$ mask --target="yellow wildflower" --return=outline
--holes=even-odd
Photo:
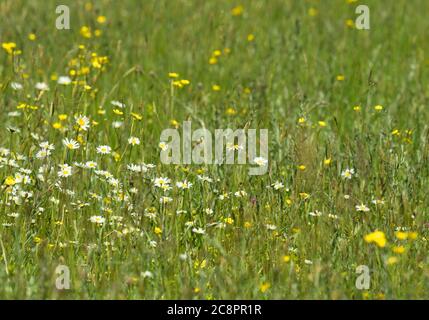
[[[2,47],[7,53],[11,55],[12,53],[13,55],[13,53],[16,48],[16,43],[12,42],[5,42],[7,43],[2,43]]]
[[[284,255],[282,259],[284,261],[282,262],[288,263],[290,260],[291,259],[289,255]]]
[[[132,117],[136,120],[140,120],[139,121],[143,119],[143,118],[140,114],[132,112],[131,113]]]
[[[387,242],[385,235],[382,231],[375,231],[371,233],[364,236],[364,240],[368,243],[374,243],[378,246],[381,247],[385,247],[385,246]]]
[[[406,232],[399,231],[395,232],[395,237],[396,235],[397,239],[402,240],[406,240],[408,237],[408,233]]]
[[[102,15],[101,15],[97,17],[96,21],[100,24],[104,24],[106,21],[106,17]]]
[[[212,86],[212,90],[215,91],[220,91],[221,89],[221,87],[220,86],[215,84],[215,85]]]
[[[394,253],[401,254],[405,252],[405,247],[403,246],[396,246],[392,248],[392,250]]]
[[[264,293],[270,288],[270,284],[266,282],[267,283],[262,283],[260,286],[260,290],[263,294]]]
[[[228,217],[224,219],[224,222],[228,224],[233,224],[234,222],[234,220],[230,217]]]
[[[82,37],[86,38],[90,38],[92,37],[92,33],[90,28],[86,26],[82,26],[80,29],[80,33]]]
[[[388,265],[392,265],[397,263],[399,259],[396,257],[392,256],[387,259],[387,263]]]
[[[353,28],[355,27],[355,23],[352,19],[348,19],[345,21],[345,25],[349,28]]]
[[[227,115],[235,115],[237,112],[235,109],[230,107],[230,108],[227,109],[226,112]]]
[[[4,184],[8,186],[13,186],[16,182],[13,176],[9,176],[5,179]]]
[[[244,7],[241,5],[239,5],[235,7],[231,10],[231,14],[234,16],[238,16],[242,15],[243,11],[244,11]]]
[[[314,17],[318,15],[318,10],[314,8],[310,7],[312,8],[309,8],[308,13],[310,16]]]

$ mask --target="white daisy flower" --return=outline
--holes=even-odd
[[[8,112],[8,116],[11,117],[17,117],[21,116],[21,112],[17,111],[10,111],[12,112]]]
[[[137,164],[128,164],[127,167],[128,170],[134,172],[138,173],[142,172],[146,172],[147,170],[148,169],[144,166]]]
[[[282,182],[276,181],[273,185],[272,183],[272,187],[276,190],[279,190],[283,188],[284,188],[284,186]]]
[[[60,165],[60,171],[58,171],[58,176],[61,177],[68,177],[72,175],[72,167],[67,164],[62,164],[64,165]]]
[[[47,149],[42,149],[38,151],[35,156],[38,159],[43,159],[49,157],[51,155],[51,151]]]
[[[159,146],[159,147],[162,151],[166,151],[168,148],[168,144],[164,142],[160,142],[158,146]]]
[[[229,142],[226,146],[227,151],[236,151],[243,150],[243,146],[236,144],[230,143]]]
[[[71,139],[66,138],[62,140],[63,144],[66,148],[71,149],[69,150],[77,149],[81,146],[80,145],[76,140],[72,139]]]
[[[201,228],[193,228],[192,231],[193,232],[197,234],[205,234],[205,230]]]
[[[254,158],[253,162],[256,164],[261,167],[267,165],[268,161],[268,160],[262,157],[257,157],[255,158]]]
[[[371,202],[376,205],[384,205],[385,201],[382,199],[373,199]]]
[[[91,222],[96,224],[101,225],[105,223],[105,218],[101,216],[94,216],[96,215],[92,216],[91,215],[90,220]]]
[[[128,139],[128,143],[134,146],[135,145],[139,145],[140,143],[140,139],[136,137],[131,137]]]
[[[54,150],[55,148],[53,144],[51,144],[47,141],[43,142],[39,144],[40,148],[47,150]]]
[[[112,103],[111,104],[114,106],[121,108],[125,108],[126,106],[124,103],[114,100],[110,102]]]
[[[351,179],[355,173],[355,170],[352,168],[346,168],[343,172],[342,170],[341,176],[342,178],[347,179]]]
[[[67,85],[71,83],[73,81],[67,76],[60,76],[57,81],[57,83],[63,85]]]
[[[89,169],[93,169],[97,167],[97,163],[93,161],[87,161],[84,165],[84,167]]]
[[[209,177],[200,175],[197,175],[197,177],[200,181],[205,182],[212,183],[213,181],[213,179]]]
[[[142,273],[142,277],[145,278],[153,278],[153,273],[149,271],[146,271]]]
[[[187,180],[182,181],[184,182],[177,182],[176,185],[179,189],[188,189],[193,185],[192,183],[187,181]]]
[[[159,201],[160,201],[161,204],[165,204],[170,202],[174,199],[170,198],[172,197],[162,196]]]
[[[42,82],[37,82],[39,83],[36,83],[35,87],[37,90],[44,91],[48,91],[49,89],[48,85],[46,83]]]
[[[123,124],[123,122],[121,121],[115,121],[113,122],[112,123],[112,127],[118,129],[116,128],[120,128]]]
[[[247,192],[245,190],[241,190],[236,192],[235,191],[234,195],[239,198],[244,197],[248,196],[247,195]]]
[[[273,230],[272,231],[277,229],[277,226],[270,224],[266,224],[266,228],[269,230]]]
[[[111,147],[106,145],[100,145],[102,146],[98,146],[96,150],[98,152],[96,153],[103,154],[110,154],[111,152]]]
[[[90,125],[90,121],[88,117],[81,115],[80,115],[75,118],[77,124],[81,130],[86,131],[89,129]]]
[[[318,217],[322,215],[322,212],[321,212],[317,210],[313,211],[315,212],[309,212],[310,217],[311,216]]]
[[[18,91],[18,90],[22,90],[23,89],[23,85],[17,82],[11,82],[10,85],[12,89]]]
[[[153,180],[154,186],[165,190],[169,190],[170,188],[170,184],[171,180],[169,178],[159,177],[161,178],[156,178]]]
[[[359,204],[361,205],[357,205],[355,206],[356,210],[356,211],[363,212],[367,212],[371,210],[364,204]]]

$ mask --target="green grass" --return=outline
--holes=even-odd
[[[429,2],[423,0],[386,2],[372,0],[349,3],[345,0],[325,1],[199,1],[195,0],[93,1],[91,7],[84,1],[62,1],[70,7],[71,30],[56,30],[56,1],[4,0],[0,2],[0,43],[14,42],[20,55],[11,55],[0,47],[0,124],[0,209],[0,298],[41,299],[414,299],[429,298],[429,267],[427,238],[429,199],[426,192],[429,184],[428,97],[429,46],[427,39]],[[158,145],[161,131],[174,126],[174,119],[179,125],[190,119],[194,128],[244,128],[269,129],[269,172],[263,176],[248,176],[246,165],[162,165]],[[346,26],[346,19],[356,19],[355,8],[360,4],[369,5],[371,29],[364,31]],[[96,161],[100,170],[106,170],[121,182],[121,187],[115,187],[89,169],[78,168],[74,162]],[[55,289],[55,269],[59,264],[70,267],[71,290]],[[163,207],[158,200],[164,193],[151,182],[155,177],[170,177],[173,189],[165,193],[173,200]],[[358,265],[367,265],[372,273],[368,291],[355,288]],[[388,242],[382,247],[363,238],[377,229],[384,233]],[[56,147],[47,159],[35,158],[42,141],[48,141]],[[94,121],[88,131],[78,131],[74,117],[82,114]],[[145,173],[131,173],[126,165],[142,162],[157,165]],[[58,178],[59,163],[73,165],[73,174],[66,178]],[[80,140],[80,149],[67,150],[61,142],[64,137]],[[90,59],[92,53],[109,58],[102,68],[95,68]],[[170,71],[191,82],[182,88],[173,86]],[[112,99],[126,103],[122,116],[113,112]],[[77,84],[57,85],[56,77],[68,74]],[[403,228],[416,239],[398,240],[396,228]],[[26,168],[31,183],[19,182],[15,173]],[[186,179],[194,184],[189,190],[181,191],[174,184]],[[113,152],[107,155],[96,154],[96,146],[109,145]],[[36,82],[46,82],[51,89],[42,93],[33,88]],[[89,217],[101,215],[107,220],[100,226],[91,222]],[[340,177],[347,167],[357,172],[350,180]],[[141,144],[133,147],[126,142],[131,135],[140,138]],[[189,222],[206,230],[204,235],[193,233]],[[216,49],[222,51],[216,64],[208,64]],[[91,27],[91,38],[82,37],[81,26]],[[241,4],[245,10],[234,17],[230,10]],[[285,187],[279,190],[266,187],[280,180]],[[212,177],[213,183],[202,183],[196,175]],[[370,211],[357,212],[355,206],[364,203]],[[23,84],[23,90],[12,90],[11,82]],[[238,198],[233,193],[244,189],[248,195]],[[107,16],[104,25],[96,22],[99,15]],[[324,214],[316,218],[308,214],[317,210]],[[38,108],[16,109],[21,103]],[[120,128],[113,128],[114,121],[124,122]],[[32,192],[27,200],[19,191]],[[37,35],[35,42],[28,39],[29,33]],[[372,204],[373,199],[384,200],[384,204]],[[222,201],[219,196],[225,192],[230,196]],[[220,85],[221,91],[212,90],[213,85]],[[393,251],[403,245],[404,253]],[[84,74],[70,75],[71,69]],[[41,166],[48,169],[40,175]],[[68,119],[58,120],[63,113]]]

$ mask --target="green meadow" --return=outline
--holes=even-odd
[[[56,11],[57,1],[1,0],[0,11],[0,299],[427,299],[429,290],[428,228],[429,224],[429,110],[429,43],[427,39],[429,2],[424,0],[268,0],[228,0],[62,1],[68,8],[70,29],[66,29],[66,11]],[[164,129],[177,129],[181,135],[185,121],[192,121],[192,129],[268,129],[268,151],[265,175],[248,175],[252,159],[245,164],[163,163],[159,155],[172,146],[159,138]],[[357,6],[367,5],[370,29],[357,28]],[[235,140],[228,148],[237,152],[245,147]],[[192,149],[206,142],[193,140]]]

